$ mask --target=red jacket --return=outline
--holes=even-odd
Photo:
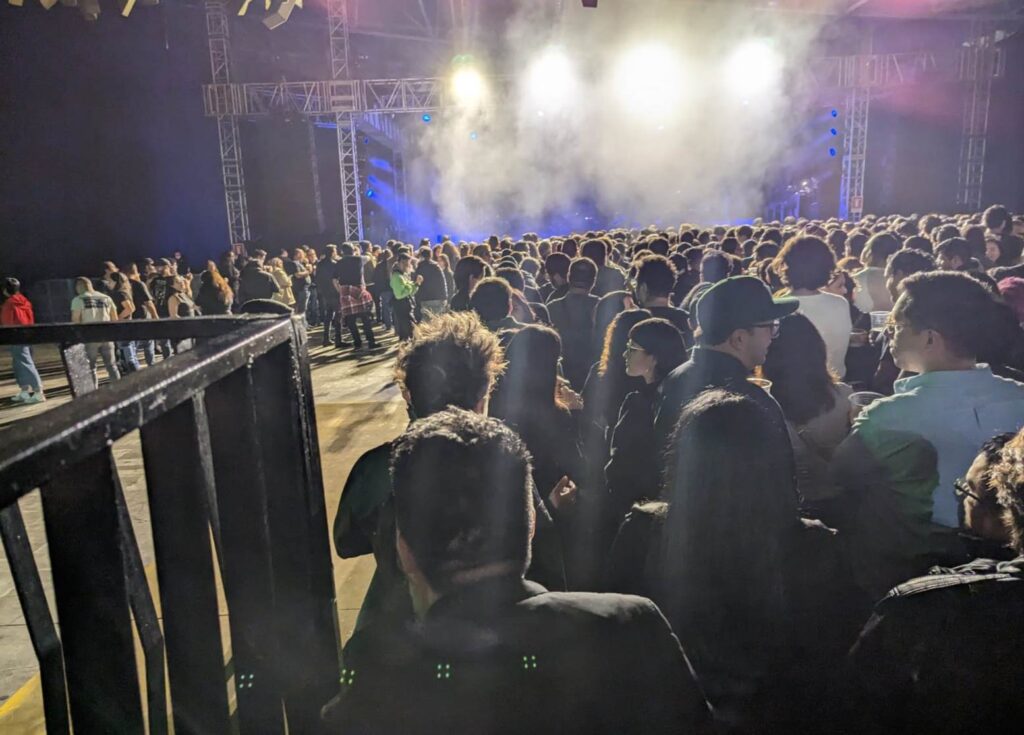
[[[31,325],[35,323],[33,309],[30,301],[23,294],[19,293],[8,298],[0,308],[0,325],[8,326],[25,325]]]

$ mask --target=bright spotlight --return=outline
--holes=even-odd
[[[560,48],[547,49],[529,68],[527,80],[527,93],[531,104],[543,110],[549,110],[564,107],[572,93],[575,83],[575,75],[572,63],[567,55]]]
[[[781,56],[765,41],[750,41],[738,47],[729,60],[727,67],[727,82],[734,92],[740,95],[764,94],[776,88],[781,79],[783,65]]]
[[[623,102],[637,115],[659,117],[677,112],[682,95],[683,70],[678,56],[671,47],[661,44],[651,44],[637,47],[629,51],[620,59],[614,74],[614,85]]]
[[[453,75],[451,81],[451,91],[456,102],[462,105],[472,105],[480,102],[486,94],[486,84],[481,74],[476,69],[463,67],[457,70]]]

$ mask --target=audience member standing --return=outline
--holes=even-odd
[[[158,315],[152,296],[148,287],[141,279],[138,267],[135,263],[131,263],[122,269],[129,279],[132,291],[132,301],[135,307],[131,318],[135,320],[156,319]],[[137,343],[142,347],[146,364],[151,367],[155,362],[155,344],[153,340],[143,340]]]
[[[272,274],[263,269],[263,264],[267,254],[262,250],[256,250],[253,255],[242,269],[240,276],[240,282],[238,294],[238,300],[241,305],[250,300],[259,299],[273,299],[281,290],[279,283]]]
[[[359,331],[360,323],[367,342],[368,348],[372,350],[377,348],[372,326],[373,298],[364,285],[364,264],[362,258],[356,254],[352,246],[347,243],[342,246],[343,257],[334,267],[334,281],[339,300],[339,313],[342,321],[348,329],[355,349],[361,349],[362,341]]]
[[[84,277],[78,277],[75,284],[76,296],[71,303],[72,319],[74,323],[91,323],[117,321],[118,316],[114,302],[110,297],[94,290],[91,279]],[[98,385],[99,380],[97,367],[98,359],[102,359],[110,380],[115,381],[121,377],[115,358],[113,341],[100,343],[87,343],[85,347],[94,382]]]
[[[400,251],[396,257],[390,283],[393,295],[392,306],[396,333],[400,341],[411,339],[414,321],[414,298],[423,280],[423,276],[417,275],[414,281],[409,278],[412,271],[412,257],[406,251]]]
[[[597,277],[597,268],[592,260],[581,258],[573,261],[569,271],[569,290],[565,297],[549,302],[548,309],[552,324],[561,338],[563,354],[563,373],[575,390],[582,390],[589,370],[595,359],[596,352],[593,342],[595,314],[599,298],[591,293]]]
[[[325,248],[325,254],[317,264],[314,279],[314,284],[318,295],[323,325],[322,347],[326,347],[330,344],[333,330],[335,347],[341,347],[342,343],[340,318],[338,314],[338,293],[334,285],[335,267],[338,260],[337,246],[329,243]]]
[[[682,309],[674,307],[669,301],[677,279],[676,270],[668,258],[657,255],[644,256],[636,265],[636,296],[639,306],[649,311],[653,317],[669,320],[683,336],[688,345],[692,341],[692,332],[689,322],[689,314]]]
[[[434,259],[431,249],[429,247],[420,249],[419,260],[415,272],[420,285],[417,295],[417,301],[424,319],[446,312],[449,295],[444,274]]]
[[[852,326],[849,304],[841,297],[823,290],[830,283],[836,267],[833,251],[824,241],[816,237],[798,237],[790,240],[785,244],[775,261],[775,267],[784,284],[790,289],[790,294],[799,301],[801,313],[807,317],[817,330],[825,342],[829,369],[841,379],[846,374],[846,357],[850,342]]]
[[[34,363],[30,345],[11,345],[10,350],[15,381],[20,390],[12,399],[16,403],[32,404],[46,401],[40,376]],[[4,300],[0,309],[0,326],[30,326],[35,323],[34,312],[31,302],[22,294],[20,282],[16,278],[9,277],[3,280],[2,295]]]

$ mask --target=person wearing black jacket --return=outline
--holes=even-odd
[[[656,410],[656,436],[660,447],[667,447],[680,413],[687,403],[707,388],[720,387],[750,397],[767,410],[788,444],[788,433],[781,408],[768,392],[748,380],[755,367],[764,363],[769,345],[777,333],[779,319],[796,311],[800,304],[796,298],[773,299],[766,285],[755,277],[739,276],[725,279],[711,286],[696,304],[696,322],[702,332],[699,345],[692,350],[690,359],[671,373],[663,383],[661,401]]]
[[[272,275],[263,270],[263,263],[266,253],[261,250],[257,250],[254,255],[245,265],[241,272],[239,283],[239,291],[238,302],[243,305],[247,301],[255,299],[271,299],[280,289]]]
[[[419,253],[419,261],[415,269],[415,275],[422,276],[423,280],[417,293],[417,305],[420,310],[420,319],[444,313],[447,308],[449,295],[443,271],[433,259],[433,254],[431,248],[427,247],[421,249]]]
[[[354,634],[345,649],[341,693],[323,709],[328,732],[347,733],[615,733],[687,733],[704,728],[709,714],[678,642],[655,604],[641,597],[551,592],[522,578],[530,560],[530,537],[534,524],[530,459],[522,440],[500,422],[454,407],[412,424],[393,449],[394,506],[397,524],[396,547],[419,623],[412,626],[372,626]]]
[[[335,347],[340,347],[342,343],[341,332],[341,323],[338,315],[339,301],[338,293],[333,283],[335,275],[335,265],[338,261],[337,245],[329,244],[325,246],[325,255],[317,262],[314,277],[314,285],[317,291],[323,325],[322,347],[326,347],[330,344],[333,329]]]
[[[625,355],[627,376],[643,378],[644,386],[625,397],[611,436],[609,460],[605,468],[605,477],[610,497],[609,507],[611,519],[616,527],[633,504],[642,499],[656,499],[659,495],[664,463],[654,435],[655,408],[663,379],[686,359],[686,350],[682,335],[672,323],[663,319],[652,318],[639,322],[630,331]]]

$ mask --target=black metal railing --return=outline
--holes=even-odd
[[[59,343],[75,399],[8,428],[0,452],[0,532],[39,665],[48,733],[136,732],[168,733],[167,684],[175,733],[303,733],[316,731],[320,707],[338,691],[340,654],[332,565],[304,325],[296,319],[261,317],[196,319],[0,328],[0,345]],[[112,451],[112,443],[137,429],[140,434],[162,616],[158,621]],[[82,346],[85,342],[195,339],[195,347],[97,390]],[[17,502],[36,487],[40,489],[60,632],[56,631]],[[133,619],[145,654],[146,715],[143,710],[132,630]],[[218,607],[218,572],[227,606],[231,661],[225,659]],[[227,681],[233,675],[236,707],[230,708]]]

